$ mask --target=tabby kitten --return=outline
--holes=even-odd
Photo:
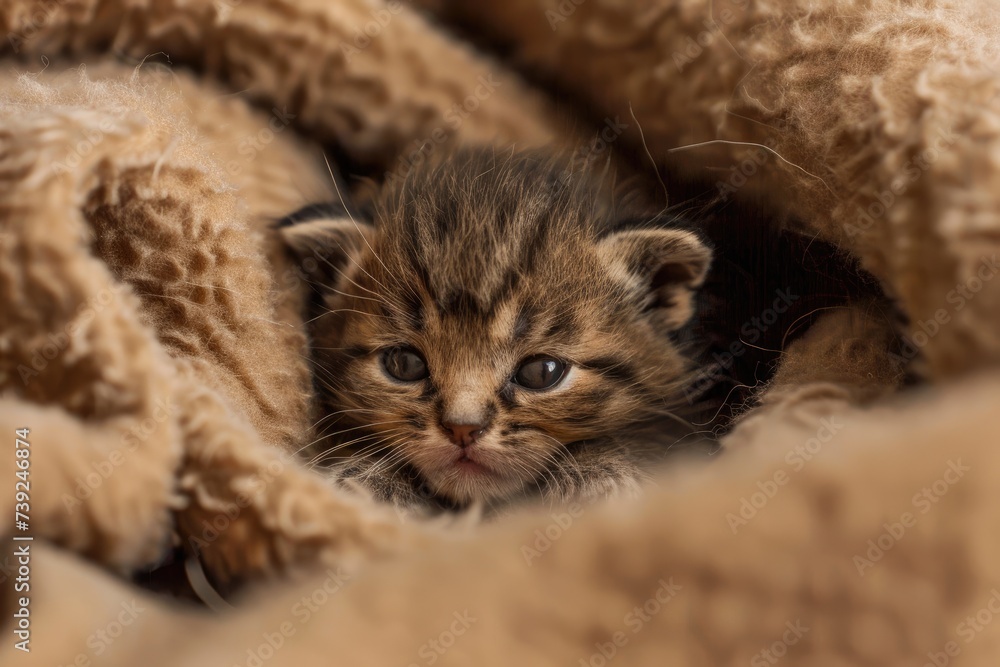
[[[281,232],[316,288],[308,332],[324,413],[317,463],[332,465],[340,477],[357,479],[381,499],[398,503],[461,507],[477,501],[494,505],[517,497],[540,496],[557,501],[636,492],[646,462],[660,457],[688,429],[674,412],[690,404],[683,391],[692,366],[670,336],[691,318],[694,293],[707,273],[712,253],[695,234],[617,209],[610,192],[583,173],[568,179],[560,164],[532,153],[501,158],[491,152],[467,152],[451,157],[446,163],[416,171],[382,194],[368,220],[335,206],[312,207],[283,221]]]

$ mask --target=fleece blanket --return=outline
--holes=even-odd
[[[560,2],[540,0],[483,3],[250,0],[12,0],[0,9],[4,64],[0,103],[0,431],[5,442],[0,460],[2,663],[39,665],[732,664],[993,664],[1000,638],[1000,540],[993,529],[998,499],[995,402],[1000,395],[998,241],[997,11],[990,3],[941,0]],[[304,203],[333,197],[318,143],[361,169],[391,177],[458,144],[577,147],[578,137],[602,133],[647,158],[639,177],[714,175],[721,196],[765,196],[802,232],[841,244],[878,278],[903,315],[895,322],[874,307],[831,312],[790,348],[755,410],[728,436],[726,453],[707,468],[676,467],[639,501],[533,510],[482,527],[414,521],[335,488],[297,463],[292,455],[310,439],[310,385],[302,350],[298,273],[278,249],[270,222]],[[122,576],[158,563],[175,544],[192,556],[189,576],[225,590],[247,583],[229,602],[205,592],[213,612],[142,591]],[[478,48],[447,34],[480,39]]]

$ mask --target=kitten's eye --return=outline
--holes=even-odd
[[[540,390],[553,388],[564,376],[568,367],[565,362],[551,357],[543,356],[537,356],[525,360],[518,369],[513,379],[518,385],[529,389]]]
[[[385,350],[382,354],[382,363],[387,373],[395,379],[406,382],[415,382],[426,378],[428,374],[426,362],[414,349],[406,347],[396,347]]]

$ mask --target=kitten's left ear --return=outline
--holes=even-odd
[[[673,229],[635,229],[615,233],[601,240],[598,245],[598,254],[613,275],[633,285],[645,295],[644,310],[653,312],[659,321],[671,329],[678,329],[692,317],[694,308],[693,301],[694,292],[704,281],[711,263],[712,252],[694,233]]]
[[[329,285],[336,286],[344,282],[344,275],[354,271],[373,236],[373,227],[361,221],[356,222],[344,213],[343,217],[323,217],[281,224],[279,230],[289,250],[297,257],[303,269]]]

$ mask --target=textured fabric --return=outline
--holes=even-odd
[[[14,649],[12,615],[20,605],[9,581],[3,583],[1,664],[198,665],[615,664],[991,664],[999,647],[1000,539],[991,527],[998,499],[994,415],[1000,380],[990,368],[999,351],[993,255],[997,247],[995,11],[985,3],[917,2],[560,2],[428,3],[446,19],[491,33],[531,75],[552,78],[590,104],[596,128],[605,114],[637,119],[622,137],[673,170],[722,166],[722,185],[763,192],[811,233],[841,244],[877,275],[909,316],[909,343],[926,356],[930,386],[916,395],[897,392],[905,367],[886,354],[892,331],[865,308],[829,314],[790,348],[761,404],[729,437],[729,452],[708,468],[678,467],[639,502],[527,512],[472,531],[405,520],[328,485],[290,458],[309,438],[309,377],[303,358],[295,274],[275,245],[270,222],[310,201],[331,197],[329,175],[312,142],[330,145],[361,166],[396,173],[454,143],[573,144],[567,120],[513,72],[454,40],[407,5],[374,1],[17,1],[3,4],[0,28],[6,35],[0,107],[0,433],[11,443],[16,428],[31,428],[32,654]],[[111,575],[158,561],[174,536],[199,553],[213,580],[270,580],[238,601],[241,611],[214,615],[163,603]],[[721,144],[672,152],[677,147],[717,139],[768,144],[782,159]],[[0,492],[0,534],[14,533],[14,493]],[[759,169],[740,186],[727,174],[755,155]],[[0,474],[13,488],[16,458],[4,453]],[[118,640],[99,638],[123,619],[131,619]],[[3,577],[15,576],[5,545]]]

